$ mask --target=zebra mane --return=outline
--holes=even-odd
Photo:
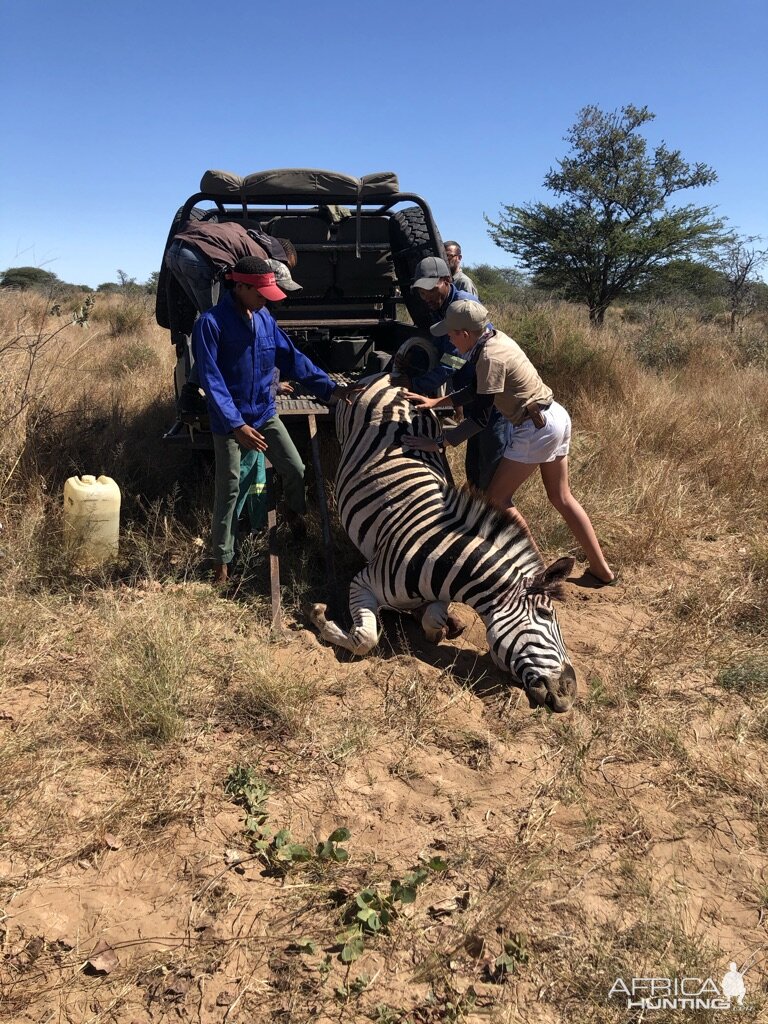
[[[511,547],[522,542],[534,557],[539,568],[544,569],[544,564],[535,548],[530,531],[522,528],[497,508],[489,503],[485,495],[467,483],[461,488],[455,490],[457,514],[461,515],[471,529],[490,543],[502,549]]]

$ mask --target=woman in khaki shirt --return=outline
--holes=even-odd
[[[568,479],[568,455],[571,433],[571,422],[567,411],[554,400],[553,392],[545,385],[521,348],[510,338],[493,328],[488,319],[488,312],[480,303],[461,300],[449,305],[445,319],[430,329],[437,336],[448,334],[454,347],[475,365],[476,385],[449,396],[457,408],[476,396],[473,415],[435,440],[415,435],[405,435],[404,447],[432,451],[459,444],[483,429],[491,408],[495,405],[512,425],[510,440],[486,493],[489,502],[505,512],[527,530],[527,523],[514,505],[513,495],[538,466],[548,498],[563,518],[585,554],[590,565],[584,576],[595,586],[610,586],[618,582],[618,577],[608,565],[588,515],[571,492]],[[406,392],[406,397],[420,408],[432,408],[445,400]]]

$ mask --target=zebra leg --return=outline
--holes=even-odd
[[[426,638],[430,643],[438,643],[444,639],[447,633],[448,623],[448,605],[444,602],[433,602],[412,611],[412,615],[420,622]]]
[[[324,640],[344,648],[357,655],[366,655],[378,644],[380,629],[378,618],[379,600],[363,577],[365,570],[351,582],[349,605],[354,624],[350,631],[346,632],[336,623],[327,619],[325,613],[327,608],[326,604],[316,604],[311,607],[310,618]]]
[[[455,639],[463,633],[466,627],[456,615],[448,610],[449,604],[437,601],[420,607],[410,612],[421,624],[427,640],[433,643],[438,643],[445,639]]]

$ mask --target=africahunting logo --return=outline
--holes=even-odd
[[[712,977],[634,977],[630,979],[616,978],[608,994],[608,998],[624,1000],[627,1009],[651,1011],[658,1010],[734,1010],[742,1007],[746,991],[743,971],[738,971],[735,962],[730,962],[728,968],[719,985]]]

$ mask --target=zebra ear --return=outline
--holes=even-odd
[[[535,592],[556,594],[561,585],[572,572],[575,562],[574,557],[562,557],[536,575],[532,580],[528,590]]]

